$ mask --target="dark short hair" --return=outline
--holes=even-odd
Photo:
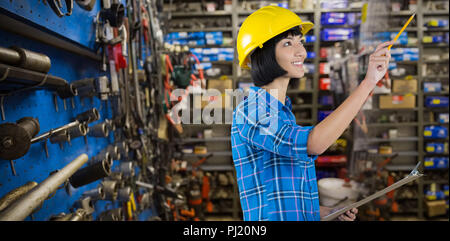
[[[264,43],[262,48],[256,48],[250,57],[251,65],[251,76],[255,86],[262,86],[268,84],[278,77],[285,75],[288,72],[282,68],[276,61],[275,48],[276,44],[281,40],[285,38],[290,35],[295,36],[299,35],[302,36],[301,30],[301,26],[296,26],[276,36],[269,40]]]

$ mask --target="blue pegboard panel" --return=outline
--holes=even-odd
[[[86,11],[81,8],[74,1],[72,15],[70,16],[58,17],[53,11],[48,4],[46,6],[42,0],[25,1],[2,0],[4,1],[0,1],[0,8],[2,8],[14,16],[18,16],[36,24],[56,35],[70,39],[92,50],[95,48],[95,25],[94,21],[96,15],[100,9],[100,1],[96,1],[94,8],[90,11]],[[63,6],[63,12],[65,12],[65,6]]]
[[[114,138],[112,132],[108,138],[101,138],[87,137],[87,144],[82,136],[72,140],[70,145],[65,143],[62,150],[59,145],[47,142],[49,157],[46,157],[43,142],[32,144],[26,155],[14,161],[17,176],[13,176],[10,167],[9,161],[0,159],[0,197],[29,181],[41,182],[47,178],[51,172],[62,168],[82,153],[86,153],[90,157],[94,156],[108,145],[114,143]],[[22,117],[33,117],[38,119],[40,124],[40,134],[71,122],[76,115],[94,107],[98,109],[101,116],[100,120],[88,125],[92,126],[107,119],[112,119],[111,102],[106,105],[97,98],[81,102],[79,97],[74,97],[75,108],[72,108],[71,101],[67,99],[67,110],[63,106],[63,100],[58,97],[58,112],[56,112],[53,98],[54,93],[47,90],[32,90],[5,97],[4,101],[5,121],[0,121],[0,123],[10,122],[14,123]],[[56,36],[68,38],[82,45],[92,49],[94,45],[95,35],[93,24],[93,20],[100,7],[100,0],[91,12],[83,11],[75,2],[72,16],[57,17],[49,7],[38,1],[0,1],[0,8],[37,24],[53,32]],[[88,77],[96,77],[110,73],[101,71],[101,63],[88,58],[7,32],[0,30],[0,47],[7,47],[15,45],[29,50],[45,54],[51,59],[51,66],[49,74],[63,78],[69,82]],[[65,189],[60,189],[30,216],[25,220],[47,220],[52,216],[63,212],[69,213],[75,202],[80,199],[83,192],[98,187],[100,180],[76,189],[72,188],[68,194]],[[100,200],[95,203],[95,212],[92,217],[96,219],[100,213],[108,209],[120,207],[118,202]],[[139,220],[145,220],[152,215],[152,211],[148,210],[139,215]],[[111,169],[116,169],[118,165],[116,160]]]

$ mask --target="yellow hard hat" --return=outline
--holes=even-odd
[[[302,27],[301,31],[304,36],[314,25],[312,22],[303,22],[297,14],[285,8],[274,6],[267,6],[259,9],[247,17],[241,26],[237,38],[237,49],[240,68],[250,69],[248,57],[256,47],[262,48],[263,44],[264,43],[274,37],[296,26],[300,26]]]

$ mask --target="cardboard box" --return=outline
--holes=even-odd
[[[435,201],[426,201],[427,211],[428,216],[430,217],[437,216],[441,215],[446,214],[446,204],[445,200],[439,200]]]
[[[400,93],[416,93],[417,91],[417,81],[416,79],[413,79],[409,80],[393,80],[393,92]]]
[[[220,94],[224,94],[226,89],[233,89],[233,83],[231,79],[209,79],[207,83],[207,88],[210,89],[216,89],[220,91],[222,93]]]
[[[400,95],[380,95],[379,98],[379,108],[382,109],[403,108],[414,108],[416,100],[415,96],[405,95],[404,96]]]

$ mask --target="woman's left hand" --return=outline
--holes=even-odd
[[[337,220],[342,221],[354,221],[356,218],[356,214],[358,213],[358,209],[356,208],[354,208],[350,210],[343,214],[339,216],[338,216]]]

